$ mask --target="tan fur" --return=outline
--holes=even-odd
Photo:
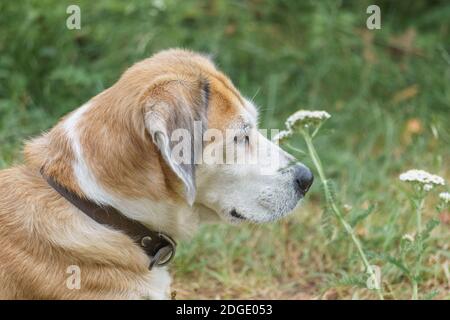
[[[25,150],[25,164],[0,171],[0,299],[69,299],[76,298],[99,299],[122,299],[151,297],[152,283],[158,276],[158,272],[147,270],[148,258],[127,236],[94,222],[51,189],[39,173],[40,168],[67,188],[81,196],[89,198],[89,194],[83,194],[75,178],[73,170],[74,153],[63,126],[69,114],[47,133],[27,143]],[[115,194],[128,198],[141,198],[167,203],[180,207],[186,205],[180,193],[181,185],[180,181],[164,161],[145,128],[144,117],[148,103],[153,99],[176,100],[181,93],[190,105],[197,97],[199,83],[205,79],[210,83],[210,101],[207,115],[209,127],[225,130],[238,116],[239,108],[243,108],[243,99],[228,78],[218,71],[208,59],[200,55],[185,50],[168,50],[136,64],[126,71],[113,86],[91,99],[89,109],[82,117],[77,127],[86,162],[101,185]],[[82,272],[81,290],[70,290],[66,288],[67,268],[71,265],[78,265]],[[171,234],[177,234],[172,230],[162,230]]]

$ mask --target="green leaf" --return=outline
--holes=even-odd
[[[428,239],[433,229],[437,227],[440,223],[440,221],[436,219],[430,219],[432,220],[428,221],[425,227],[425,228],[420,235],[420,236],[423,240]]]
[[[386,255],[385,258],[386,261],[392,264],[402,271],[407,277],[411,278],[412,276],[407,266],[404,265],[402,261],[398,259],[388,255]]]
[[[334,285],[337,286],[353,286],[361,288],[366,288],[366,275],[359,275],[361,274],[355,275],[351,275],[345,274],[338,278],[334,281]]]
[[[327,238],[328,239],[332,239],[335,229],[333,222],[333,213],[331,208],[326,204],[323,209],[320,221],[321,227],[322,230]]]
[[[331,196],[331,199],[327,199],[327,201],[331,201],[337,204],[337,200],[336,193],[337,195],[335,184],[332,180],[328,179],[323,185],[323,189],[328,188],[328,190]]]
[[[350,215],[349,219],[349,223],[352,227],[356,226],[359,222],[365,219],[371,214],[373,213],[376,206],[374,205],[370,205],[368,208],[362,211],[358,212],[358,211],[355,213]]]
[[[421,255],[424,251],[426,247],[425,241],[430,237],[432,231],[435,227],[439,225],[439,220],[435,219],[430,219],[432,220],[428,221],[423,231],[416,237],[416,241],[414,241],[413,245],[413,249],[418,253],[416,254]]]

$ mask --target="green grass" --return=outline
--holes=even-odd
[[[23,140],[51,127],[58,118],[114,83],[127,66],[161,49],[172,47],[184,47],[213,54],[218,66],[229,75],[243,94],[254,99],[261,108],[261,127],[281,128],[286,117],[300,108],[328,110],[332,116],[315,142],[327,175],[334,180],[339,201],[359,210],[375,205],[373,213],[355,228],[367,251],[396,254],[400,236],[414,229],[414,214],[397,174],[412,168],[419,168],[441,175],[449,181],[450,56],[449,4],[444,1],[376,1],[382,12],[382,30],[370,31],[365,28],[366,9],[373,1],[198,1],[138,1],[134,2],[46,1],[3,2],[0,7],[0,168],[21,161],[21,144]],[[362,270],[355,250],[339,228],[333,241],[329,240],[323,227],[321,188],[315,183],[302,209],[284,221],[272,225],[235,227],[225,226],[204,226],[192,240],[181,244],[174,266],[175,286],[180,297],[263,298],[377,298],[374,293],[358,287],[352,277]],[[424,294],[439,289],[438,298],[448,298],[449,280],[443,269],[450,259],[448,215],[447,211],[440,214],[441,224],[434,230],[427,249],[424,277],[420,290]],[[372,258],[371,262],[381,266],[388,298],[410,298],[409,283],[395,267]],[[82,30],[68,31],[65,26],[66,6],[80,4],[82,17]],[[433,208],[437,197],[430,197],[425,212],[425,218],[438,217]],[[297,147],[307,150],[302,140],[291,142]],[[313,167],[309,157],[299,159]]]

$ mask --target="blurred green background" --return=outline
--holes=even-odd
[[[260,107],[262,128],[282,128],[285,118],[298,109],[323,109],[332,114],[316,143],[328,175],[334,178],[341,201],[355,208],[366,208],[369,203],[376,205],[376,211],[361,228],[360,235],[369,249],[389,251],[394,249],[401,232],[409,230],[408,202],[398,189],[397,176],[401,172],[414,167],[449,177],[450,135],[450,3],[446,1],[308,1],[270,0],[228,1],[222,0],[200,1],[149,0],[143,1],[41,1],[1,1],[0,6],[0,168],[20,161],[22,141],[51,127],[59,117],[80,105],[115,82],[123,71],[133,63],[165,48],[181,47],[212,54],[217,65],[229,76],[245,96],[252,98]],[[327,241],[320,228],[320,185],[315,185],[304,209],[285,221],[269,226],[236,228],[224,226],[205,226],[193,240],[182,245],[176,264],[175,288],[182,297],[264,297],[304,298],[331,295],[339,298],[362,293],[348,289],[354,284],[342,282],[330,289],[330,277],[339,278],[357,268],[352,247],[339,238],[332,242]],[[448,262],[448,221],[439,227],[435,244],[441,258]],[[66,29],[66,7],[75,3],[81,7],[81,30]],[[371,3],[381,6],[381,30],[366,29],[367,8]],[[431,266],[428,275],[429,286],[448,290],[448,282],[442,272]],[[405,280],[387,266],[385,271],[393,282],[399,285],[391,291],[402,298]],[[304,148],[299,140],[296,146]]]

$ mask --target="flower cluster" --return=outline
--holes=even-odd
[[[429,191],[435,186],[441,185],[445,185],[445,182],[443,178],[439,176],[431,174],[423,170],[418,170],[414,169],[400,174],[399,179],[406,182],[418,183],[422,185],[424,191]]]
[[[414,235],[412,234],[406,234],[402,236],[402,240],[406,240],[410,242],[414,242]]]
[[[282,143],[289,138],[294,134],[296,128],[298,128],[302,126],[306,128],[310,125],[316,124],[320,124],[324,120],[326,120],[331,117],[329,113],[325,111],[317,111],[299,110],[287,118],[285,123],[286,129],[281,131],[273,137],[272,136],[272,141],[278,143]]]
[[[446,203],[450,202],[450,193],[448,192],[443,192],[439,194],[439,198],[445,202]]]
[[[307,126],[310,124],[314,124],[328,119],[331,117],[329,113],[325,111],[317,111],[299,110],[287,118],[286,122],[286,126],[288,130],[292,130],[298,126]]]
[[[292,136],[293,132],[289,130],[283,130],[278,133],[272,138],[272,141],[278,143],[282,143],[287,139]]]

